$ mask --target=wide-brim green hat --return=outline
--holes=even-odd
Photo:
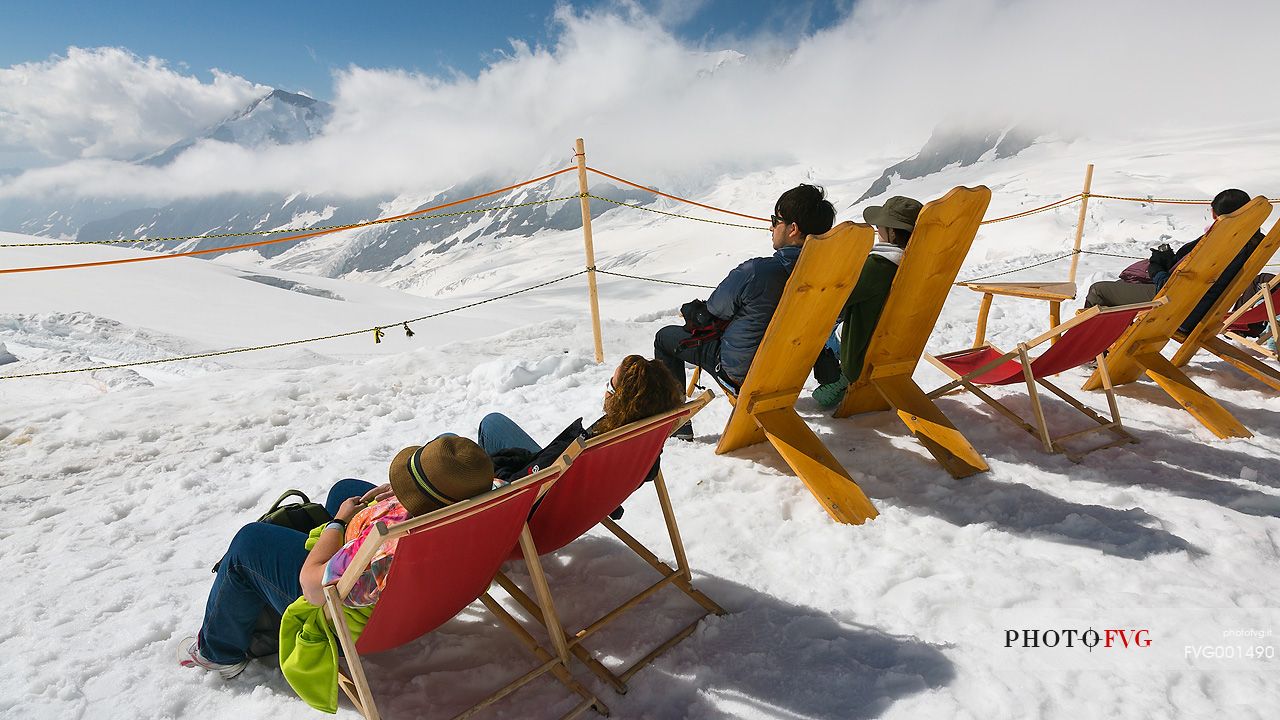
[[[895,196],[888,199],[883,206],[872,206],[865,209],[863,215],[865,222],[871,225],[912,231],[923,207],[920,202],[914,199],[902,196]]]

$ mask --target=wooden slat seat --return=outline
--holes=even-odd
[[[992,194],[988,188],[981,186],[974,188],[955,187],[942,198],[926,204],[921,211],[869,345],[859,377],[851,383],[834,417],[893,409],[937,461],[954,477],[963,477],[989,469],[982,457],[912,378],[953,283],[973,241]]]

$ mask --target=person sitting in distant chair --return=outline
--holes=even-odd
[[[877,240],[841,313],[840,354],[840,376],[833,382],[823,384],[814,390],[813,397],[823,408],[832,408],[840,403],[849,384],[857,379],[861,372],[866,352],[887,299],[897,270],[922,208],[918,200],[901,196],[893,196],[882,205],[869,207],[862,212],[865,222],[876,227]]]
[[[603,415],[586,428],[579,417],[549,443],[541,446],[515,421],[506,415],[496,412],[486,415],[478,426],[477,441],[494,462],[496,478],[504,483],[513,481],[551,465],[575,439],[586,439],[604,434],[634,422],[678,408],[684,401],[683,390],[663,363],[636,355],[628,355],[622,359],[611,377],[603,399]]]
[[[1148,262],[1148,275],[1151,282],[1105,281],[1096,282],[1091,285],[1085,299],[1084,308],[1096,306],[1111,307],[1152,301],[1168,279],[1174,267],[1184,259],[1205,235],[1182,246],[1175,254],[1166,244],[1154,249]],[[1179,330],[1185,333],[1194,328],[1226,289],[1265,236],[1259,230],[1244,246],[1228,265],[1182,323]],[[1211,212],[1214,223],[1220,217],[1234,212],[1245,206],[1251,200],[1247,193],[1238,189],[1228,189],[1217,194],[1211,202]]]
[[[835,210],[820,187],[802,184],[783,193],[776,202],[771,220],[773,256],[751,258],[732,270],[705,301],[694,301],[681,308],[687,324],[663,327],[655,336],[655,359],[664,363],[683,388],[686,376],[685,363],[689,362],[707,371],[735,390],[741,386],[781,298],[787,281],[808,236],[828,233],[834,224]],[[676,436],[692,437],[692,428],[687,424]],[[819,382],[830,382],[836,377],[820,378]],[[693,332],[707,327],[708,332]]]

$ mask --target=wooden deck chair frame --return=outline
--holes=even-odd
[[[1257,309],[1262,311],[1259,321],[1268,323],[1271,338],[1280,337],[1280,320],[1277,316],[1277,288],[1280,288],[1280,275],[1276,275],[1241,307],[1226,318],[1221,327],[1219,334],[1273,361],[1280,361],[1280,351],[1269,348],[1252,338],[1241,335],[1231,330],[1232,326],[1244,321],[1247,312]]]
[[[1172,271],[1169,278],[1156,297],[1169,299],[1165,305],[1147,312],[1125,331],[1108,352],[1104,364],[1112,384],[1121,385],[1135,381],[1145,373],[1180,405],[1219,438],[1253,436],[1248,429],[1161,353],[1193,308],[1271,213],[1271,205],[1265,197],[1256,197],[1241,209],[1219,218],[1200,242]],[[1234,299],[1225,292],[1205,316],[1213,319],[1215,329],[1224,307]],[[1082,387],[1087,390],[1101,389],[1103,366],[1099,367]]]
[[[843,523],[859,524],[878,515],[878,511],[841,464],[795,410],[795,404],[874,243],[874,230],[869,226],[845,221],[821,236],[808,236],[738,394],[725,390],[734,408],[715,451],[719,455],[768,440],[832,518]]]
[[[1104,365],[1099,365],[1103,370],[1103,380],[1111,417],[1107,418],[1089,408],[1045,378],[1035,376],[1028,351],[1046,342],[1056,341],[1068,331],[1100,315],[1149,309],[1163,303],[1159,301],[1107,308],[1095,307],[1086,310],[1033,339],[1019,344],[1015,350],[1004,353],[964,375],[958,374],[941,361],[950,356],[972,353],[973,348],[937,356],[926,353],[924,358],[950,377],[951,381],[928,393],[930,399],[944,395],[959,387],[963,387],[991,406],[1001,415],[1040,441],[1047,453],[1060,452],[1074,462],[1079,462],[1088,454],[1097,450],[1138,442],[1123,426],[1116,398]],[[1033,415],[1030,422],[986,392],[972,380],[1016,358],[1021,365]],[[1043,386],[1096,424],[1085,429],[1052,437],[1043,411],[1037,385]],[[1114,440],[1079,451],[1068,448],[1065,443],[1092,433],[1106,431],[1116,436]],[[980,346],[999,352],[987,342]],[[1100,353],[1095,359],[1099,364],[1103,359]]]
[[[953,477],[960,478],[989,469],[980,454],[916,383],[912,377],[951,288],[972,243],[991,198],[991,191],[983,185],[974,188],[958,187],[923,207],[891,286],[890,292],[867,350],[859,379],[852,382],[834,415],[838,418],[873,411],[893,410],[930,453]]]
[[[536,589],[541,582],[546,595],[535,601],[502,571],[495,578],[499,585],[531,614],[533,618],[544,625],[561,652],[569,652],[582,662],[590,671],[620,694],[626,692],[629,679],[665,652],[690,635],[708,614],[724,615],[727,611],[693,586],[691,571],[663,474],[659,472],[653,482],[668,533],[676,564],[674,569],[606,515],[599,522],[660,575],[658,580],[571,635],[564,633],[545,583],[538,552],[527,527],[521,540],[525,561]],[[611,671],[583,645],[584,641],[668,585],[678,588],[705,611],[683,628],[659,644],[655,648],[620,672]],[[588,440],[583,452],[635,437],[659,423],[675,420],[671,432],[687,422],[711,400],[711,393],[706,392],[674,411],[638,421]],[[544,621],[549,618],[557,618],[554,627]],[[561,634],[557,642],[557,628]]]
[[[1280,359],[1277,352],[1259,343],[1255,339],[1238,334],[1231,329],[1234,325],[1244,322],[1253,323],[1253,318],[1246,319],[1246,315],[1255,310],[1261,311],[1257,322],[1264,322],[1268,325],[1271,337],[1280,336],[1280,320],[1278,320],[1276,307],[1280,302],[1274,297],[1280,293],[1280,275],[1275,275],[1246,302],[1223,321],[1219,334],[1274,360]]]
[[[533,492],[540,498],[565,471],[582,449],[581,443],[572,444],[554,465],[508,486],[390,527],[378,522],[357,553],[349,567],[336,582],[325,586],[325,614],[334,628],[343,653],[346,670],[339,669],[338,684],[360,713],[369,720],[377,720],[380,716],[374,700],[357,644],[343,618],[341,604],[383,543],[415,531],[424,532],[464,520],[506,501],[516,500],[519,494]],[[543,649],[532,635],[485,591],[478,598],[517,638],[539,661],[539,665],[460,714],[456,718],[467,718],[548,672],[583,699],[562,718],[575,718],[592,708],[607,716],[608,707],[573,677],[569,669],[569,658],[566,652],[552,654]],[[551,627],[558,627],[558,619],[550,611],[544,621]],[[522,548],[529,533],[525,523],[521,533]]]
[[[1231,303],[1244,292],[1280,247],[1280,223],[1276,223],[1264,237],[1233,280],[1225,289],[1213,307],[1189,334],[1175,333],[1173,339],[1181,344],[1171,361],[1176,367],[1183,367],[1201,348],[1216,355],[1234,367],[1275,390],[1280,390],[1280,372],[1220,338],[1222,334],[1275,360],[1275,353],[1250,339],[1229,331],[1232,324],[1241,316],[1250,311],[1257,302],[1263,303],[1273,335],[1277,328],[1274,300],[1271,291],[1280,280],[1280,275],[1253,296],[1253,300],[1239,310],[1229,314],[1224,321],[1217,320]]]

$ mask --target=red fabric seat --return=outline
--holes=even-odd
[[[1259,303],[1240,315],[1227,329],[1232,332],[1240,333],[1248,331],[1250,325],[1269,321],[1266,304],[1259,301]],[[1273,305],[1280,305],[1280,286],[1271,294]]]
[[[667,416],[643,426],[621,438],[598,444],[588,442],[586,448],[543,498],[527,521],[539,555],[543,555],[558,550],[584,534],[599,523],[639,488],[660,455],[664,442],[674,430],[679,418]],[[518,546],[508,554],[511,559],[519,559],[523,556]]]
[[[1035,378],[1049,377],[1083,364],[1095,358],[1114,343],[1143,308],[1120,311],[1103,312],[1067,330],[1059,341],[1031,362],[1031,371]],[[935,358],[958,375],[964,376],[1005,355],[989,346],[942,355]],[[978,376],[969,379],[972,383],[983,385],[1007,385],[1025,381],[1021,362],[1010,357],[1002,363]]]
[[[444,624],[485,592],[502,564],[518,544],[520,533],[541,488],[557,478],[552,474],[542,483],[533,483],[519,491],[481,504],[478,510],[460,518],[448,517],[414,530],[400,538],[386,584],[367,625],[355,645],[361,654],[387,650],[411,641]]]

